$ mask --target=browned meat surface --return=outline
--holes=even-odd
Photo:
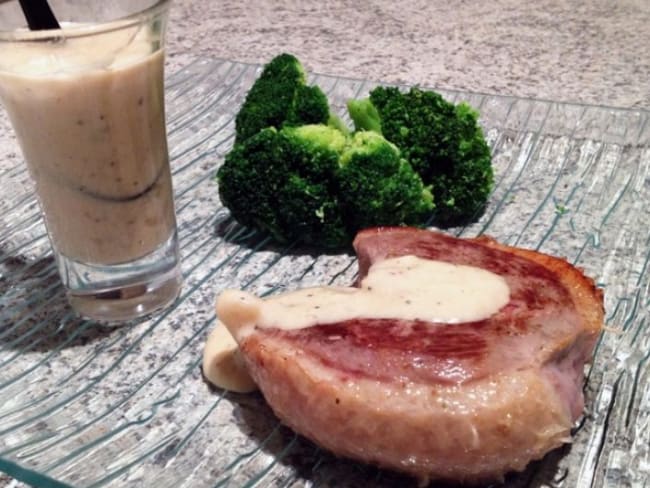
[[[582,383],[584,363],[589,360],[603,321],[602,293],[580,271],[563,260],[540,253],[504,246],[488,238],[461,240],[438,233],[408,228],[382,228],[363,231],[354,240],[362,278],[371,264],[384,259],[406,255],[480,267],[502,276],[510,288],[510,303],[483,321],[450,325],[413,320],[357,319],[294,330],[260,328],[239,343],[249,370],[276,415],[291,428],[337,454],[411,474],[422,480],[441,479],[472,483],[497,480],[510,471],[523,469],[529,462],[570,440],[570,428],[583,410]]]

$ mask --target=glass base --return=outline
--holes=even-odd
[[[155,251],[146,256],[134,261],[113,265],[101,265],[81,263],[61,255],[57,255],[57,262],[63,283],[66,288],[69,302],[76,312],[86,318],[111,324],[140,318],[165,308],[175,300],[180,292],[182,281],[176,233]]]

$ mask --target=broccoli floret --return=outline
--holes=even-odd
[[[493,185],[493,175],[490,152],[480,127],[477,122],[478,113],[464,103],[454,106],[435,92],[413,88],[405,93],[394,87],[379,87],[371,91],[368,99],[348,101],[348,109],[357,130],[372,130],[381,134],[400,149],[402,155],[421,177],[425,185],[429,186],[437,204],[433,222],[440,226],[457,225],[477,217],[484,209]]]
[[[489,151],[477,121],[477,113],[465,104],[454,106],[435,93],[415,88],[404,94],[396,88],[380,87],[373,90],[368,99],[350,101],[348,107],[357,131],[351,135],[342,120],[330,112],[326,96],[318,86],[307,86],[304,69],[296,57],[283,53],[267,64],[249,92],[236,118],[236,136],[234,145],[217,175],[221,200],[239,223],[269,232],[279,242],[297,242],[324,247],[339,247],[349,245],[357,231],[365,227],[381,225],[423,225],[434,211],[437,225],[453,224],[472,217],[483,208],[491,190],[493,177]]]
[[[307,86],[306,81],[306,75],[302,65],[294,55],[284,53],[275,57],[265,66],[261,74],[251,87],[236,117],[235,124],[236,140],[237,144],[256,134],[261,130],[268,127],[274,127],[279,130],[286,125],[296,126],[300,125],[326,123],[334,118],[330,113],[326,96],[318,86]]]
[[[319,124],[314,124],[295,127],[287,127],[282,132],[299,143],[325,150],[331,150],[340,155],[347,146],[348,141],[344,133],[330,126]]]
[[[336,176],[339,163],[339,152],[346,144],[346,137],[335,129],[323,125],[294,127],[286,127],[279,131],[274,128],[266,128],[234,147],[227,155],[217,174],[220,198],[236,220],[245,225],[270,232],[278,242],[291,242],[295,241],[326,247],[337,247],[347,244],[350,239],[343,221],[336,192]]]
[[[434,207],[433,198],[429,190],[425,188],[420,177],[400,155],[399,150],[382,136],[372,131],[360,131],[355,134],[341,156],[339,173],[340,197],[344,212],[344,219],[352,234],[366,227],[381,225],[421,225],[431,213]]]
[[[357,231],[366,226],[379,225],[421,224],[433,207],[432,195],[423,185],[421,179],[401,156],[396,147],[374,132],[358,132],[352,138],[323,123],[278,129],[266,128],[234,147],[217,173],[221,200],[237,221],[245,225],[270,232],[278,242],[297,242],[331,248],[349,245]]]

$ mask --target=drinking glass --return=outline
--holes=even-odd
[[[175,300],[181,287],[177,233],[166,133],[164,101],[164,44],[169,5],[169,0],[148,0],[86,1],[60,0],[50,4],[62,28],[50,30],[28,30],[18,1],[0,2],[0,101],[6,110],[19,143],[36,192],[59,273],[71,305],[82,316],[108,322],[122,321],[139,317],[163,308]]]

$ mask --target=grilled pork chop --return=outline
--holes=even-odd
[[[520,471],[531,461],[570,440],[570,429],[583,410],[582,380],[584,363],[589,361],[603,321],[602,293],[593,282],[564,260],[531,251],[505,246],[487,237],[460,239],[430,231],[407,228],[377,228],[360,232],[353,243],[359,258],[360,284],[374,265],[403,255],[484,269],[504,279],[510,292],[506,304],[486,318],[460,324],[412,319],[358,317],[300,328],[258,327],[259,310],[254,306],[233,312],[227,306],[217,307],[221,319],[233,331],[249,371],[276,415],[289,427],[336,454],[410,474],[425,482],[433,478],[469,483],[499,480],[509,471]],[[231,325],[238,320],[252,326],[242,335]]]

